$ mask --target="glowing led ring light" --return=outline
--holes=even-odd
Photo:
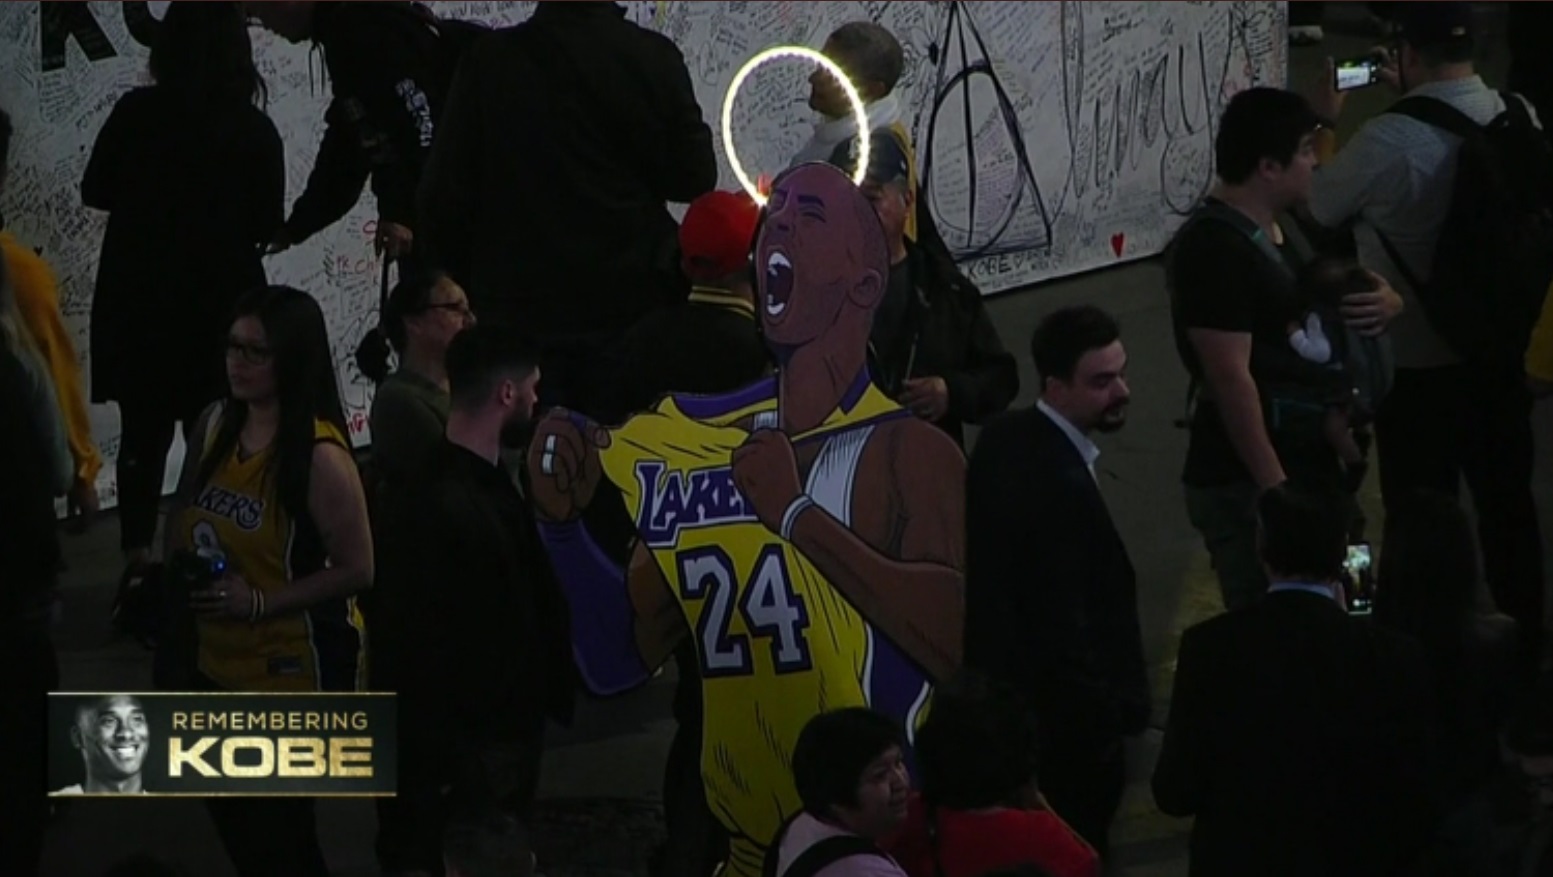
[[[738,159],[732,135],[732,112],[735,99],[746,78],[758,68],[769,61],[786,58],[798,58],[811,61],[821,66],[840,83],[849,101],[860,136],[855,139],[858,145],[857,164],[852,176],[854,184],[861,185],[866,177],[870,151],[869,125],[865,104],[857,89],[839,65],[818,51],[803,46],[777,46],[763,51],[752,57],[739,69],[729,87],[722,108],[722,134],[729,163],[740,184],[758,204],[765,206],[767,197],[749,177]]]

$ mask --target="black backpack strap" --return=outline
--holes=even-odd
[[[1281,265],[1286,264],[1276,245],[1258,224],[1239,210],[1221,202],[1211,201],[1200,206],[1194,219],[1202,220],[1209,219],[1216,220],[1231,226],[1246,236],[1270,260]]]
[[[882,856],[883,854],[875,843],[867,839],[854,835],[842,835],[825,839],[812,846],[799,856],[793,863],[780,877],[813,877],[827,866],[851,857],[865,855]]]
[[[817,843],[806,850],[784,871],[779,873],[780,848],[793,822],[803,814],[800,813],[790,818],[782,825],[768,844],[762,867],[762,877],[812,877],[824,868],[836,862],[858,855],[884,855],[873,841],[854,835],[844,835],[828,838]]]
[[[1429,125],[1446,131],[1464,139],[1480,135],[1483,129],[1471,118],[1445,101],[1430,97],[1415,95],[1401,99],[1385,112],[1409,117]]]
[[[1414,294],[1421,297],[1426,295],[1424,284],[1410,267],[1392,242],[1379,228],[1371,225],[1388,257],[1401,274],[1403,279]]]
[[[1442,100],[1425,96],[1416,95],[1404,98],[1385,111],[1406,116],[1465,139],[1480,137],[1484,129],[1468,116],[1450,104]],[[1402,278],[1416,295],[1422,296],[1426,293],[1423,282],[1403,258],[1395,246],[1378,228],[1373,228],[1389,258],[1401,274]],[[1524,115],[1524,105],[1518,99],[1505,95],[1506,106],[1517,105]]]
[[[1306,265],[1323,255],[1318,246],[1311,238],[1308,230],[1296,215],[1287,214],[1279,216],[1278,225],[1283,233],[1285,243],[1293,253],[1297,264]]]
[[[1531,115],[1528,102],[1521,95],[1511,92],[1503,91],[1499,93],[1506,106],[1506,113],[1510,118],[1511,122],[1516,126],[1535,127]]]
[[[1191,227],[1202,221],[1213,220],[1229,225],[1243,234],[1270,260],[1288,270],[1287,264],[1277,246],[1256,222],[1237,209],[1217,200],[1208,199],[1200,202],[1176,234],[1177,239]],[[1182,417],[1173,422],[1177,429],[1189,429],[1198,402],[1203,393],[1204,387],[1195,377],[1190,377]],[[1287,224],[1279,223],[1284,229],[1287,236]]]

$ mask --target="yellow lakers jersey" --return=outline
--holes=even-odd
[[[700,658],[705,705],[702,770],[710,805],[735,836],[726,876],[759,875],[764,847],[786,818],[801,809],[790,771],[790,753],[803,726],[816,714],[837,708],[868,705],[889,713],[912,728],[925,707],[929,691],[925,675],[867,622],[802,553],[760,523],[746,507],[731,475],[730,456],[757,428],[777,426],[775,379],[725,397],[671,397],[612,432],[610,446],[601,452],[605,474],[621,491],[642,543],[650,550],[680,604]],[[850,526],[856,466],[873,430],[883,421],[908,415],[874,387],[864,374],[838,410],[814,431],[790,437],[798,449],[815,442],[820,448],[807,476],[806,493],[825,511]]]
[[[267,595],[325,567],[325,552],[314,526],[302,526],[281,506],[272,462],[274,446],[244,460],[234,446],[205,483],[198,485],[189,503],[171,523],[173,549],[196,550],[223,557],[228,569]],[[300,612],[283,613],[257,622],[200,619],[198,671],[227,690],[282,691],[359,690],[365,627],[353,599],[332,600]],[[327,422],[317,421],[314,438],[349,448],[344,437]],[[213,436],[220,418],[214,418],[209,432]]]

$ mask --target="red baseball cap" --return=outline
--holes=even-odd
[[[680,226],[679,239],[684,271],[693,278],[716,278],[735,274],[747,266],[761,209],[748,194],[717,190],[701,196],[691,203]]]

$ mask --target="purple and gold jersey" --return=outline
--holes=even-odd
[[[766,845],[785,820],[801,808],[791,774],[791,751],[802,728],[814,715],[837,708],[866,705],[890,714],[914,730],[925,714],[931,691],[925,674],[866,620],[802,553],[761,524],[746,507],[731,475],[730,456],[754,430],[778,423],[776,385],[773,378],[731,395],[718,397],[671,397],[611,432],[611,446],[601,452],[606,476],[621,490],[642,541],[651,552],[682,609],[701,662],[705,708],[701,769],[710,805],[735,836],[725,876],[759,877]],[[806,479],[806,492],[818,507],[849,527],[854,510],[854,481],[862,452],[880,422],[910,415],[872,386],[865,375],[820,427],[792,438],[795,447],[820,446]]]

